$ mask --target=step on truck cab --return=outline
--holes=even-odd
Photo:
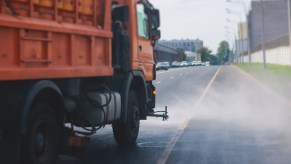
[[[73,149],[85,149],[89,142],[88,136],[95,134],[97,130],[107,125],[112,125],[114,138],[119,145],[130,145],[136,143],[139,130],[140,120],[146,120],[147,116],[159,116],[166,118],[166,114],[155,114],[155,88],[152,83],[155,78],[155,67],[153,57],[153,46],[160,37],[159,11],[147,0],[0,0],[0,152],[0,161],[6,163],[55,163],[59,154],[69,152]]]

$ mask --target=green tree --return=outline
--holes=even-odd
[[[217,50],[217,55],[216,55],[218,58],[218,60],[220,64],[224,64],[225,62],[229,62],[229,55],[231,51],[230,51],[229,47],[229,43],[226,41],[221,41]]]
[[[197,53],[201,54],[201,61],[204,62],[209,61],[211,65],[216,65],[220,64],[219,60],[218,60],[217,56],[210,54],[213,52],[206,47],[204,47],[199,49],[198,48]]]
[[[210,64],[213,65],[219,65],[220,63],[217,56],[213,55],[210,55]]]
[[[187,56],[184,51],[183,56],[183,61],[186,61],[187,57]]]
[[[210,50],[206,47],[203,47],[199,49],[198,48],[197,53],[201,54],[201,61],[203,62],[212,60],[211,59],[211,57],[210,56],[212,51]]]

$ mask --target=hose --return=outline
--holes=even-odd
[[[110,102],[112,98],[111,92],[109,88],[104,85],[95,84],[93,85],[92,85],[85,89],[85,97],[90,101],[88,102],[92,104],[90,105],[96,106],[94,107],[102,108],[108,105]],[[92,98],[90,98],[88,94],[89,92],[93,92],[96,91],[104,91],[102,92],[106,98],[106,100],[105,104],[101,104],[96,100]],[[107,92],[108,94],[108,95],[106,94]]]
[[[93,106],[97,108],[101,108],[102,110],[104,120],[106,117],[106,113],[104,109],[104,107],[108,105],[111,101],[112,97],[110,89],[104,85],[96,84],[94,84],[89,86],[83,90],[84,94],[85,97],[84,97],[78,100],[81,101],[86,101],[90,103]],[[104,127],[104,125],[98,126],[97,127],[89,120],[88,120],[80,115],[79,114],[79,118],[83,120],[81,121],[84,121],[86,125],[90,125],[91,128],[90,129],[84,126],[80,127],[83,129],[87,131],[89,132],[75,131],[72,132],[83,135],[91,135],[96,133],[96,131],[103,127]],[[106,102],[103,104],[101,104],[96,100],[90,97],[89,94],[91,92],[101,92],[106,98]],[[80,107],[79,104],[78,106]]]

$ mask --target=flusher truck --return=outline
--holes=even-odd
[[[146,120],[148,116],[159,116],[167,119],[167,112],[158,113],[154,112],[155,104],[155,88],[152,83],[156,76],[155,66],[153,58],[153,46],[160,37],[160,24],[159,11],[147,0],[0,0],[0,152],[0,163],[27,163],[31,164],[40,163],[50,164],[56,162],[58,155],[77,148],[84,149],[91,142],[88,137],[106,125],[112,125],[114,137],[117,143],[124,146],[135,144],[139,133],[140,120]]]

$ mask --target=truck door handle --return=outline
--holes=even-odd
[[[139,51],[142,51],[142,46],[140,44],[138,47]]]

